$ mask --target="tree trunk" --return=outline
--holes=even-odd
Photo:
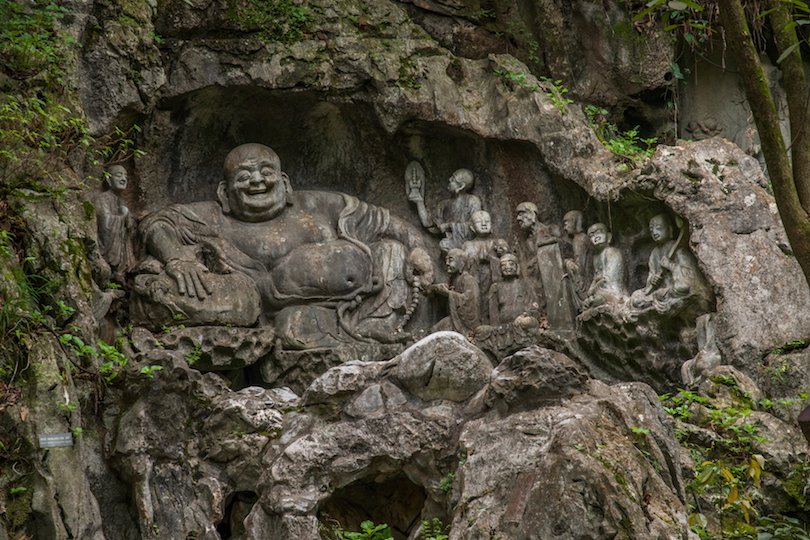
[[[810,218],[801,203],[784,139],[781,133],[776,105],[770,90],[769,84],[752,39],[740,0],[718,0],[720,19],[726,34],[728,45],[738,68],[759,135],[777,206],[792,249],[804,273],[806,280],[810,285]],[[781,51],[790,37],[783,34],[777,46]],[[806,163],[796,166],[796,172],[806,174]],[[786,93],[796,90],[791,82],[785,85]],[[796,102],[796,94],[788,98],[789,108]],[[804,133],[804,126],[796,125],[797,133]],[[805,156],[805,150],[800,150],[797,156]],[[793,54],[799,55],[799,47],[795,47]],[[807,183],[810,179],[803,177],[801,183]],[[791,120],[794,113],[791,109]],[[806,85],[803,91],[807,92]]]
[[[782,60],[779,66],[783,74],[782,83],[786,93],[789,110],[791,140],[789,147],[792,156],[793,176],[800,202],[806,212],[810,212],[810,129],[808,113],[808,100],[810,100],[810,89],[807,82],[794,22],[785,2],[781,0],[769,0],[766,6],[770,11],[769,18],[777,47],[780,52],[791,50]]]

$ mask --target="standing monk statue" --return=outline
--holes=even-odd
[[[135,222],[123,200],[122,195],[128,184],[127,171],[122,165],[113,165],[108,168],[104,176],[105,189],[95,200],[95,204],[99,240],[102,256],[110,268],[113,280],[123,284],[125,277],[125,273],[132,267],[133,257],[131,237],[134,232]]]

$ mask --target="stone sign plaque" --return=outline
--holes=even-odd
[[[72,433],[68,432],[63,433],[43,434],[38,434],[38,439],[40,448],[72,447],[73,443]]]

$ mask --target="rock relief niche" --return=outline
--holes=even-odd
[[[680,86],[680,118],[681,126],[679,136],[685,139],[701,140],[717,136],[722,137],[737,144],[743,151],[759,160],[764,170],[766,170],[758,134],[753,125],[752,114],[733,60],[722,56],[722,52],[716,51],[704,56],[694,56],[687,50],[682,65],[690,67],[686,78]],[[785,95],[778,82],[780,75],[778,69],[773,66],[767,56],[763,55],[762,60],[766,76],[770,82],[770,88],[776,100],[783,136],[789,141],[789,127]],[[724,65],[724,69],[717,68]]]
[[[650,210],[638,212],[631,218],[619,218],[622,235],[614,235],[605,223],[595,223],[586,230],[592,245],[592,280],[587,290],[577,296],[578,314],[578,343],[588,351],[594,370],[615,376],[659,384],[679,380],[680,364],[695,354],[698,343],[696,331],[700,329],[699,317],[713,310],[714,296],[689,247],[689,225],[661,208],[659,213],[651,214]],[[647,221],[645,230],[638,221],[642,218]]]
[[[525,346],[540,344],[573,354],[596,373],[614,379],[673,380],[671,367],[633,360],[656,338],[664,336],[683,360],[693,355],[694,317],[708,310],[710,299],[691,306],[694,298],[711,298],[701,279],[680,275],[700,275],[689,249],[687,228],[667,221],[668,248],[649,239],[649,223],[636,223],[617,232],[597,219],[601,212],[579,189],[549,177],[535,148],[520,143],[483,140],[465,132],[428,124],[408,124],[391,137],[362,114],[362,106],[320,101],[308,95],[280,95],[253,88],[234,90],[233,101],[246,104],[258,96],[277,102],[279,106],[229,115],[223,90],[207,89],[191,95],[169,113],[187,122],[174,124],[172,141],[184,148],[172,156],[168,143],[158,142],[155,162],[167,165],[175,205],[147,199],[143,204],[151,212],[140,222],[140,234],[148,256],[141,260],[132,282],[131,321],[159,333],[160,345],[201,359],[198,369],[222,372],[234,384],[292,385],[299,392],[318,374],[348,359],[385,360],[431,331],[455,329],[498,359]],[[271,146],[256,144],[235,145],[228,155],[197,132],[223,131],[225,142],[249,136],[280,143],[285,159]],[[282,135],[276,126],[299,116],[303,119]],[[691,282],[700,284],[701,294],[691,294]],[[642,276],[639,267],[649,266],[655,271]],[[141,339],[143,351],[157,342]],[[151,176],[140,191],[157,182]],[[360,152],[361,139],[372,141]],[[330,136],[335,148],[323,146]]]

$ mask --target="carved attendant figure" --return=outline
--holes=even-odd
[[[537,316],[538,305],[536,297],[531,287],[519,274],[519,266],[517,257],[512,254],[506,254],[500,258],[500,270],[502,281],[494,283],[491,287],[489,293],[489,306],[490,324],[495,325],[513,323],[515,319],[523,315]]]
[[[422,195],[418,186],[414,185],[408,192],[409,200],[415,203],[422,225],[430,231],[438,234],[442,233],[446,236],[440,243],[441,250],[445,252],[453,248],[460,248],[464,241],[474,238],[469,225],[473,213],[483,208],[480,199],[475,195],[468,193],[474,185],[474,175],[470,170],[461,168],[455,171],[451,176],[448,182],[448,189],[452,197],[439,203],[437,210],[434,216],[429,215]],[[412,182],[416,183],[418,179],[415,174]]]
[[[535,248],[555,243],[558,241],[550,227],[539,221],[538,216],[538,208],[533,202],[521,202],[516,208],[516,220],[526,236],[528,245]]]
[[[404,316],[406,302],[402,288],[406,256],[423,246],[418,232],[383,209],[365,203],[346,194],[317,191],[293,191],[288,176],[281,169],[279,157],[271,148],[258,144],[244,144],[230,152],[224,162],[224,179],[218,186],[218,201],[173,205],[154,213],[141,224],[148,251],[163,265],[160,275],[141,275],[135,280],[141,318],[155,324],[179,312],[189,324],[232,324],[244,327],[273,318],[282,343],[290,348],[328,347],[347,339],[363,339],[345,313],[367,301],[374,303],[366,312],[394,330],[397,326],[396,318]],[[419,269],[419,275],[430,275],[430,269]],[[429,257],[415,257],[416,261],[428,261]]]
[[[557,331],[571,331],[574,327],[574,308],[564,280],[565,272],[557,237],[550,227],[538,221],[538,210],[536,205],[530,202],[522,202],[517,207],[517,221],[526,237],[521,246],[522,261],[527,270],[526,274],[535,280],[538,298],[543,298],[550,329]]]
[[[98,237],[103,258],[110,266],[114,280],[123,284],[125,272],[132,266],[132,247],[130,238],[133,231],[135,223],[121,196],[126,187],[128,182],[126,169],[119,165],[113,165],[107,169],[104,178],[104,182],[107,189],[96,198],[95,203],[98,231]]]
[[[451,249],[446,256],[446,270],[450,277],[450,284],[440,284],[432,286],[432,292],[448,297],[448,302],[450,315],[435,325],[432,331],[449,330],[454,330],[465,335],[470,333],[481,323],[479,302],[480,292],[477,280],[469,273],[467,260],[463,251],[459,249]]]
[[[573,257],[564,259],[564,263],[567,275],[571,280],[574,291],[580,295],[584,293],[590,282],[590,276],[591,242],[588,236],[584,231],[584,217],[581,211],[573,210],[566,213],[563,218],[563,231],[571,247]]]
[[[597,223],[588,228],[587,234],[596,251],[593,260],[593,279],[587,291],[582,307],[589,308],[608,303],[620,302],[627,294],[624,284],[625,266],[623,256],[619,249],[610,245],[613,236],[608,230],[606,225],[602,223]]]
[[[521,202],[516,208],[516,220],[523,236],[518,244],[518,250],[523,275],[531,280],[536,294],[538,298],[544,299],[543,285],[537,265],[537,232],[544,230],[544,226],[537,219],[538,210],[536,204],[529,202]],[[541,234],[544,238],[546,234]]]
[[[473,213],[471,220],[471,228],[475,234],[475,238],[464,242],[462,249],[468,262],[471,274],[477,278],[480,291],[487,292],[494,280],[490,262],[490,258],[494,256],[497,240],[492,238],[492,223],[490,213],[482,209]],[[481,314],[488,314],[488,299],[485,293],[481,296]]]
[[[658,214],[649,221],[650,236],[656,244],[649,257],[649,272],[645,288],[635,291],[631,298],[631,303],[634,307],[642,309],[652,307],[662,313],[669,310],[686,298],[694,297],[701,311],[707,311],[710,294],[709,289],[698,269],[693,255],[685,248],[680,246],[680,239],[674,239],[674,228],[670,217],[665,214]]]

